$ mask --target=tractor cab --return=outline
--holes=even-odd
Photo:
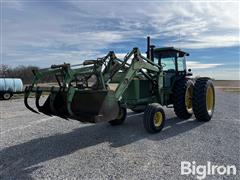
[[[173,87],[176,81],[180,79],[184,79],[186,75],[187,76],[191,76],[192,75],[190,68],[187,72],[186,61],[186,56],[189,56],[189,53],[183,51],[179,49],[172,47],[165,47],[155,48],[155,46],[150,44],[150,37],[148,37],[147,40],[147,58],[149,59],[156,64],[157,64],[161,66],[163,71],[163,78],[162,80],[165,97],[165,101],[167,105],[172,103],[171,98],[169,98],[171,95]]]
[[[180,75],[185,75],[186,73],[186,61],[185,57],[189,55],[189,54],[185,52],[180,50],[173,47],[165,47],[161,48],[155,48],[153,51],[153,58],[154,63],[161,65],[163,67],[163,71],[166,72],[174,73]]]
[[[178,75],[185,75],[187,74],[186,65],[186,56],[189,56],[189,53],[183,51],[179,49],[173,47],[169,47],[155,48],[155,46],[154,45],[150,45],[150,37],[148,37],[147,42],[147,58],[150,59],[155,63],[162,66],[164,72],[173,74]]]

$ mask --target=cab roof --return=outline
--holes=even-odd
[[[189,53],[185,52],[180,49],[179,49],[172,47],[163,47],[159,48],[154,48],[154,54],[160,54],[158,55],[164,54],[162,55],[166,54],[179,53],[179,56],[185,56],[183,55],[189,56]]]

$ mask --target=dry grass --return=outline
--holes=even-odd
[[[219,89],[226,92],[236,93],[240,93],[240,81],[238,80],[215,80],[214,83],[216,89]]]

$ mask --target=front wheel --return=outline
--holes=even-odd
[[[193,91],[193,111],[196,118],[197,119],[200,121],[210,121],[213,115],[215,104],[215,92],[212,80],[209,78],[198,78],[195,83]]]
[[[150,133],[155,133],[159,132],[163,129],[165,122],[165,115],[164,111],[161,106],[157,103],[152,103],[154,104],[149,104],[146,108],[144,113],[143,122],[145,129]]]
[[[118,119],[115,119],[108,122],[113,126],[115,126],[123,124],[126,118],[127,114],[127,109],[125,107],[121,107],[120,110],[119,114],[117,118]]]

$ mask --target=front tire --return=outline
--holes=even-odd
[[[143,122],[145,129],[150,133],[155,133],[159,132],[163,129],[165,122],[165,115],[164,111],[161,106],[157,103],[152,103],[154,104],[149,104],[146,108],[144,113]]]
[[[178,118],[183,119],[188,119],[192,116],[193,112],[192,105],[192,101],[193,89],[194,85],[192,80],[188,79],[181,79],[177,81],[176,80],[173,91],[173,101],[174,111]]]
[[[196,118],[200,121],[210,121],[213,115],[215,104],[215,92],[212,80],[209,78],[198,78],[195,83],[193,93],[193,111]]]
[[[110,125],[115,126],[123,124],[126,118],[127,114],[127,109],[125,107],[121,107],[120,110],[119,114],[117,118],[118,119],[116,119],[109,121]]]

